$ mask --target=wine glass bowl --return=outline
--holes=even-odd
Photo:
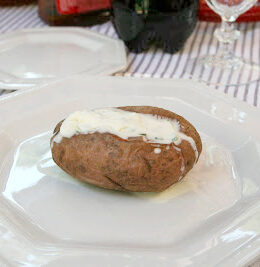
[[[213,10],[223,18],[229,21],[235,21],[239,15],[240,15],[249,10],[257,1],[258,0],[206,0],[207,3],[212,10]]]
[[[201,58],[192,60],[194,64],[189,64],[197,67],[188,70],[190,77],[208,84],[230,86],[246,85],[259,80],[260,78],[260,66],[248,60],[246,60],[235,55],[233,50],[235,41],[239,38],[240,34],[239,30],[235,30],[233,22],[235,22],[238,16],[250,9],[258,0],[205,0],[211,9],[221,16],[222,20],[221,27],[216,30],[214,34],[220,43],[219,48],[215,54],[211,55],[206,55]],[[202,77],[202,68],[204,72],[212,73],[217,69],[223,73],[224,71],[227,76],[232,76],[234,72],[240,72],[239,80],[235,82],[229,82],[233,79],[229,79],[226,81],[219,81],[214,83],[203,77],[210,77],[210,75],[205,75]]]

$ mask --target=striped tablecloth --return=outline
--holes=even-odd
[[[164,53],[159,49],[152,48],[147,53],[137,54],[129,53],[129,64],[127,68],[124,72],[118,73],[116,75],[139,77],[170,78],[188,78],[184,71],[191,59],[209,53],[215,53],[218,48],[218,44],[213,35],[213,33],[218,25],[214,23],[199,22],[192,35],[181,52],[174,55]],[[0,33],[4,33],[25,28],[33,28],[48,27],[45,23],[40,20],[37,13],[37,7],[33,5],[24,7],[12,7],[0,8]],[[239,24],[238,27],[242,32],[242,36],[240,40],[234,44],[234,50],[236,54],[260,64],[260,22],[255,23]],[[260,81],[249,86],[231,87],[215,87],[214,89],[222,91],[229,95],[244,101],[253,106],[260,106]],[[109,22],[102,25],[91,27],[92,30],[117,39],[117,35],[111,23]],[[219,81],[224,78],[221,72],[215,71],[208,80]],[[0,95],[6,94],[12,92],[0,89]],[[260,267],[260,261],[251,266]],[[239,79],[238,75],[234,74],[233,80]]]
[[[193,34],[189,39],[181,52],[174,55],[164,53],[159,49],[152,48],[147,53],[137,54],[129,53],[129,65],[125,71],[116,75],[121,75],[139,77],[184,78],[188,78],[185,72],[185,69],[190,62],[190,59],[209,53],[215,53],[218,48],[218,41],[214,38],[213,33],[218,25],[214,23],[199,22]],[[48,27],[38,16],[36,6],[32,5],[25,7],[0,8],[0,33],[8,32],[23,28],[31,28]],[[260,64],[260,22],[255,23],[239,24],[238,27],[242,32],[242,36],[240,40],[234,44],[234,50],[236,54]],[[220,90],[228,94],[246,102],[251,105],[260,106],[260,81],[249,86],[229,87],[216,87],[215,89]],[[117,38],[117,35],[111,23],[110,22],[102,25],[92,27],[91,29],[100,33],[105,34],[111,37]],[[216,70],[212,74],[209,80],[218,81],[224,78],[222,73]],[[234,73],[233,81],[239,80],[239,75]],[[4,94],[11,91],[0,90],[0,94]]]

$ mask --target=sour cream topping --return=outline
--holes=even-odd
[[[196,158],[198,158],[198,152],[195,141],[192,138],[181,132],[181,128],[179,123],[177,120],[173,120],[162,117],[152,115],[126,111],[115,108],[105,108],[101,109],[89,110],[81,111],[77,111],[68,116],[64,121],[61,126],[59,134],[55,137],[54,142],[59,143],[63,137],[70,138],[75,135],[80,134],[90,134],[95,132],[104,133],[110,133],[128,141],[129,138],[142,136],[145,142],[161,144],[168,144],[175,143],[173,144],[178,145],[184,140],[188,141],[194,150]]]

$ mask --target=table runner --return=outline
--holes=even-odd
[[[218,43],[213,34],[215,30],[219,25],[215,23],[199,22],[194,32],[187,42],[184,48],[178,53],[174,55],[163,53],[160,49],[152,48],[145,53],[138,54],[128,53],[128,67],[123,71],[114,75],[138,77],[169,78],[189,78],[185,72],[185,68],[190,64],[190,60],[199,56],[210,53],[215,53],[218,48]],[[4,7],[0,8],[0,34],[20,29],[29,28],[36,28],[49,27],[38,17],[36,5],[18,7]],[[257,63],[260,64],[260,22],[242,23],[237,25],[242,34],[240,40],[234,44],[234,50],[237,56],[241,56]],[[216,86],[208,89],[211,90],[219,90],[231,96],[246,102],[251,105],[260,107],[260,81],[247,86],[232,87]],[[118,38],[111,22],[101,25],[90,27],[91,30],[107,35],[113,38]],[[207,78],[212,81],[219,81],[225,78],[221,72],[216,70]],[[235,72],[233,76],[228,78],[233,81],[239,80],[239,74]],[[0,90],[0,96],[12,92],[7,90]],[[260,261],[252,265],[252,267],[260,267]],[[196,68],[196,64],[194,64],[193,68]]]

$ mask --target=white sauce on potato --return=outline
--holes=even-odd
[[[161,149],[159,148],[155,148],[154,151],[155,154],[160,154],[161,153]]]
[[[194,150],[197,161],[198,156],[198,152],[195,141],[192,138],[181,132],[181,128],[179,123],[177,120],[173,120],[162,117],[152,115],[126,111],[115,108],[104,108],[100,109],[81,111],[77,111],[68,116],[64,121],[61,126],[59,134],[55,137],[54,142],[59,143],[63,137],[70,138],[75,135],[80,134],[89,134],[97,132],[102,133],[110,133],[126,140],[130,138],[142,136],[144,141],[145,142],[161,144],[168,144],[175,143],[173,144],[178,145],[184,140],[188,141]]]

